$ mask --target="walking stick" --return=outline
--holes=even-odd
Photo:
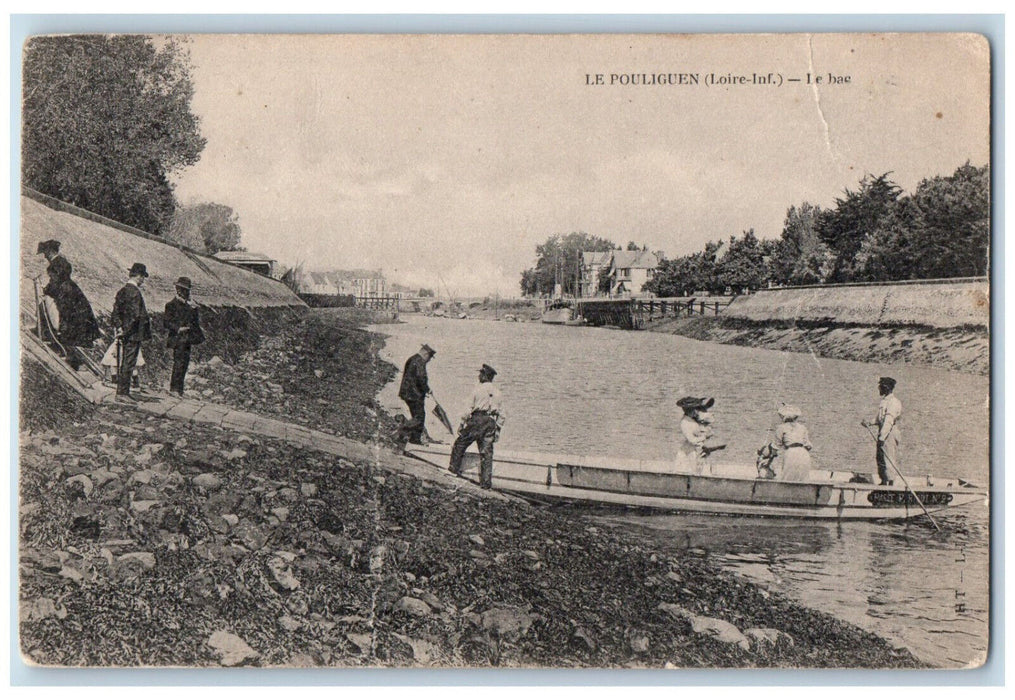
[[[908,490],[913,496],[916,501],[920,506],[924,513],[930,520],[936,529],[940,532],[941,528],[924,505],[916,493],[910,486],[899,468],[895,465],[893,460],[882,450],[883,456],[902,480]],[[869,425],[864,424],[864,426],[876,443],[878,442],[877,436],[871,430]]]

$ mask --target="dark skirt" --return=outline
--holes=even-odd
[[[72,280],[67,279],[59,283],[51,283],[46,286],[45,293],[54,299],[59,313],[59,339],[62,344],[81,347],[89,347],[100,336],[98,324],[88,300],[78,285]]]

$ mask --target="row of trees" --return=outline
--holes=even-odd
[[[912,194],[905,194],[886,174],[864,177],[855,191],[847,189],[829,210],[806,202],[789,208],[780,239],[759,241],[752,228],[739,238],[731,236],[728,242],[709,242],[702,251],[663,262],[644,290],[662,296],[678,296],[701,290],[720,292],[728,289],[757,289],[765,286],[959,277],[984,275],[988,273],[990,228],[989,167],[964,164],[951,175],[924,179]]]
[[[241,233],[235,212],[222,204],[204,203],[184,208],[177,202],[170,179],[173,174],[197,162],[206,143],[199,131],[199,119],[191,110],[193,90],[190,61],[183,40],[171,37],[157,39],[136,35],[73,35],[33,37],[25,46],[23,66],[23,99],[22,180],[28,187],[106,217],[208,253],[238,247]]]

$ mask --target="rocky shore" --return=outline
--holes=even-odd
[[[879,363],[912,363],[943,369],[987,376],[990,368],[990,334],[984,328],[949,328],[943,329],[915,326],[873,326],[750,321],[719,316],[670,319],[650,323],[645,330],[680,335],[699,340],[784,351],[813,353],[821,357]]]
[[[31,663],[65,666],[179,666],[700,667],[912,668],[921,665],[911,654],[873,635],[715,567],[704,550],[659,550],[628,532],[586,519],[580,511],[547,509],[485,495],[454,482],[436,483],[398,472],[383,457],[392,425],[373,398],[397,370],[377,357],[382,338],[357,327],[363,320],[328,310],[286,321],[236,358],[206,357],[196,366],[190,387],[208,400],[269,414],[378,445],[377,460],[354,461],[268,439],[139,413],[126,407],[86,405],[28,361],[22,374],[20,493],[20,648]]]

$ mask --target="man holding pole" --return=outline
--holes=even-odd
[[[893,481],[890,477],[889,468],[900,473],[900,455],[901,433],[900,421],[902,412],[901,402],[893,393],[896,381],[889,377],[880,377],[879,382],[879,391],[881,400],[876,421],[865,420],[861,423],[866,427],[876,426],[878,429],[876,437],[877,446],[876,453],[876,462],[881,485],[892,485]]]

